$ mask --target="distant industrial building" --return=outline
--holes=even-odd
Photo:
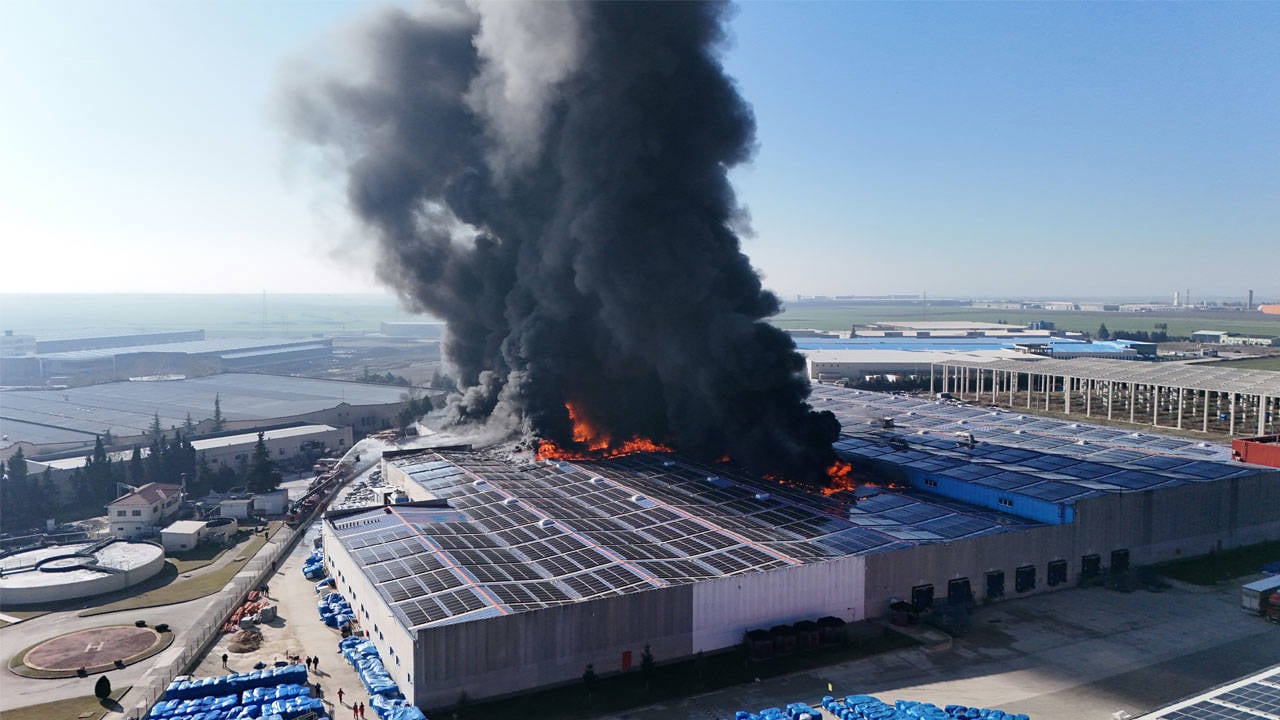
[[[36,355],[0,358],[0,385],[39,385],[76,386],[147,377],[184,377],[208,375],[223,372],[275,368],[299,362],[333,357],[332,338],[295,339],[273,338],[204,340],[202,331],[73,340],[38,341]],[[147,344],[117,344],[146,338],[155,341]],[[75,348],[58,350],[41,350],[42,347]]]
[[[1202,331],[1193,332],[1191,338],[1192,342],[1212,344],[1245,346],[1280,346],[1280,336],[1254,336],[1237,333],[1231,333],[1224,331]]]
[[[37,341],[34,352],[42,354],[135,347],[148,345],[171,344],[206,340],[205,330],[191,330],[189,331],[178,331],[79,338],[58,339]]]
[[[389,337],[421,339],[438,339],[442,337],[445,327],[444,323],[433,321],[382,321],[381,326],[381,334]]]
[[[821,385],[813,389],[815,406],[833,411],[844,426],[836,452],[855,467],[854,482],[828,495],[750,476],[727,464],[706,466],[672,454],[639,454],[610,460],[540,462],[494,452],[412,451],[384,457],[384,479],[406,490],[411,503],[327,513],[322,528],[326,563],[393,677],[412,702],[425,709],[452,705],[462,693],[476,700],[579,679],[588,663],[600,674],[633,668],[647,645],[655,658],[675,660],[739,645],[747,631],[832,616],[848,622],[885,615],[896,600],[920,608],[1010,598],[1125,574],[1134,566],[1272,539],[1280,532],[1280,470],[1233,462],[1225,446],[929,400]]]
[[[184,427],[190,418],[197,436],[212,434],[215,399],[221,408],[224,431],[255,432],[259,429],[296,424],[312,424],[351,429],[349,439],[394,426],[409,401],[404,387],[298,377],[239,373],[227,373],[175,381],[121,382],[60,390],[11,391],[4,393],[4,411],[0,426],[5,441],[0,442],[0,457],[7,457],[20,446],[28,458],[92,447],[96,436],[110,434],[116,446],[146,445],[148,431],[157,415],[165,432]]]
[[[5,330],[0,337],[0,357],[13,357],[34,354],[36,350],[36,339],[33,335],[14,334],[12,330]]]
[[[1232,435],[1242,432],[1265,435],[1280,422],[1280,375],[1272,371],[1234,368],[1220,365],[1193,365],[1178,363],[1132,363],[1101,359],[1064,360],[1047,358],[1013,360],[987,357],[977,361],[951,357],[938,363],[930,372],[931,388],[965,400],[1014,406],[1016,401],[1025,401],[1026,407],[1101,418],[1207,432],[1211,428]]]
[[[1078,358],[1105,358],[1123,360],[1155,359],[1155,344],[1124,340],[1090,341],[1080,338],[1054,336],[1046,332],[1021,332],[1012,334],[986,335],[991,330],[963,325],[964,336],[931,334],[936,331],[916,329],[911,336],[898,334],[906,331],[883,331],[879,334],[865,334],[860,330],[857,337],[837,339],[811,338],[796,338],[797,347],[805,357],[809,378],[817,380],[857,380],[874,375],[919,375],[928,371],[931,364],[952,360],[975,362],[1021,359],[1025,356],[1065,359]]]
[[[319,455],[321,449],[345,450],[351,446],[353,439],[350,427],[335,428],[327,425],[308,424],[282,428],[275,428],[262,431],[264,443],[273,461],[280,463],[305,455]],[[221,465],[236,468],[248,463],[258,439],[258,433],[251,432],[197,439],[191,442],[196,454],[214,467]],[[69,484],[75,471],[84,468],[90,455],[83,453],[65,457],[28,460],[29,474],[42,475],[47,468],[50,472],[50,479],[58,484],[62,496],[70,497],[76,490]],[[133,450],[121,450],[109,453],[109,458],[116,463],[128,462]],[[141,456],[146,457],[149,453],[148,447],[141,447]]]

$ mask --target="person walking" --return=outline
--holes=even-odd
[[[343,700],[344,692],[342,688],[338,688],[337,693],[338,700],[340,704],[341,704]]]
[[[359,715],[362,720],[365,718],[365,706],[363,702],[358,703]]]
[[[359,708],[357,703],[352,703],[353,720],[359,720]]]
[[[318,672],[318,657],[314,657],[313,659],[312,657],[312,665],[314,670]]]
[[[223,653],[221,657],[223,668],[227,667],[228,663],[229,657],[227,653]]]

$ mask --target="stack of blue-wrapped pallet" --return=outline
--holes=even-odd
[[[323,560],[323,554],[321,550],[317,549],[311,552],[304,561],[302,571],[305,578],[311,580],[316,580],[326,576]]]
[[[906,700],[898,700],[892,706],[874,697],[866,695],[851,695],[840,699],[829,696],[823,698],[821,704],[826,711],[840,720],[1029,720],[1028,715],[1007,713],[998,710],[957,705],[947,705],[944,709],[932,704]]]
[[[424,714],[416,707],[406,703],[402,694],[383,664],[376,648],[370,640],[353,637],[348,637],[339,642],[339,650],[347,661],[353,665],[369,696],[369,705],[381,720],[426,720]]]
[[[320,699],[310,697],[306,667],[298,665],[289,666],[245,673],[172,682],[166,690],[162,699],[153,706],[148,715],[150,720],[288,720],[311,713],[318,718],[327,718],[325,709]]]
[[[350,605],[339,592],[329,592],[323,596],[317,605],[321,620],[330,627],[340,628],[354,620],[354,613]]]
[[[745,711],[738,711],[735,715],[735,720],[818,720],[822,717],[820,712],[807,704],[798,702],[787,705],[785,709],[777,707],[766,708],[756,713],[752,713]]]

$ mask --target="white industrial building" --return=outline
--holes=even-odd
[[[161,530],[161,541],[166,552],[181,552],[193,549],[206,539],[208,532],[207,523],[203,521],[189,520],[182,520],[175,522]]]
[[[1230,449],[1220,446],[906,397],[818,385],[812,401],[836,414],[845,429],[836,451],[854,466],[858,483],[826,495],[756,478],[726,465],[705,466],[674,455],[638,454],[609,460],[542,462],[495,452],[409,451],[384,458],[384,480],[408,492],[406,505],[328,512],[323,523],[325,562],[408,699],[426,710],[451,705],[463,693],[475,700],[579,679],[588,663],[602,674],[635,667],[646,644],[655,657],[671,660],[738,646],[747,631],[830,616],[851,622],[884,615],[896,599],[924,608],[945,602],[988,601],[1051,590],[1140,565],[1280,537],[1280,471],[1230,462]]]

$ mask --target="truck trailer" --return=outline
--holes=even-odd
[[[1264,611],[1264,602],[1272,593],[1280,592],[1280,575],[1272,575],[1243,585],[1241,589],[1241,609],[1256,615],[1261,615]]]

